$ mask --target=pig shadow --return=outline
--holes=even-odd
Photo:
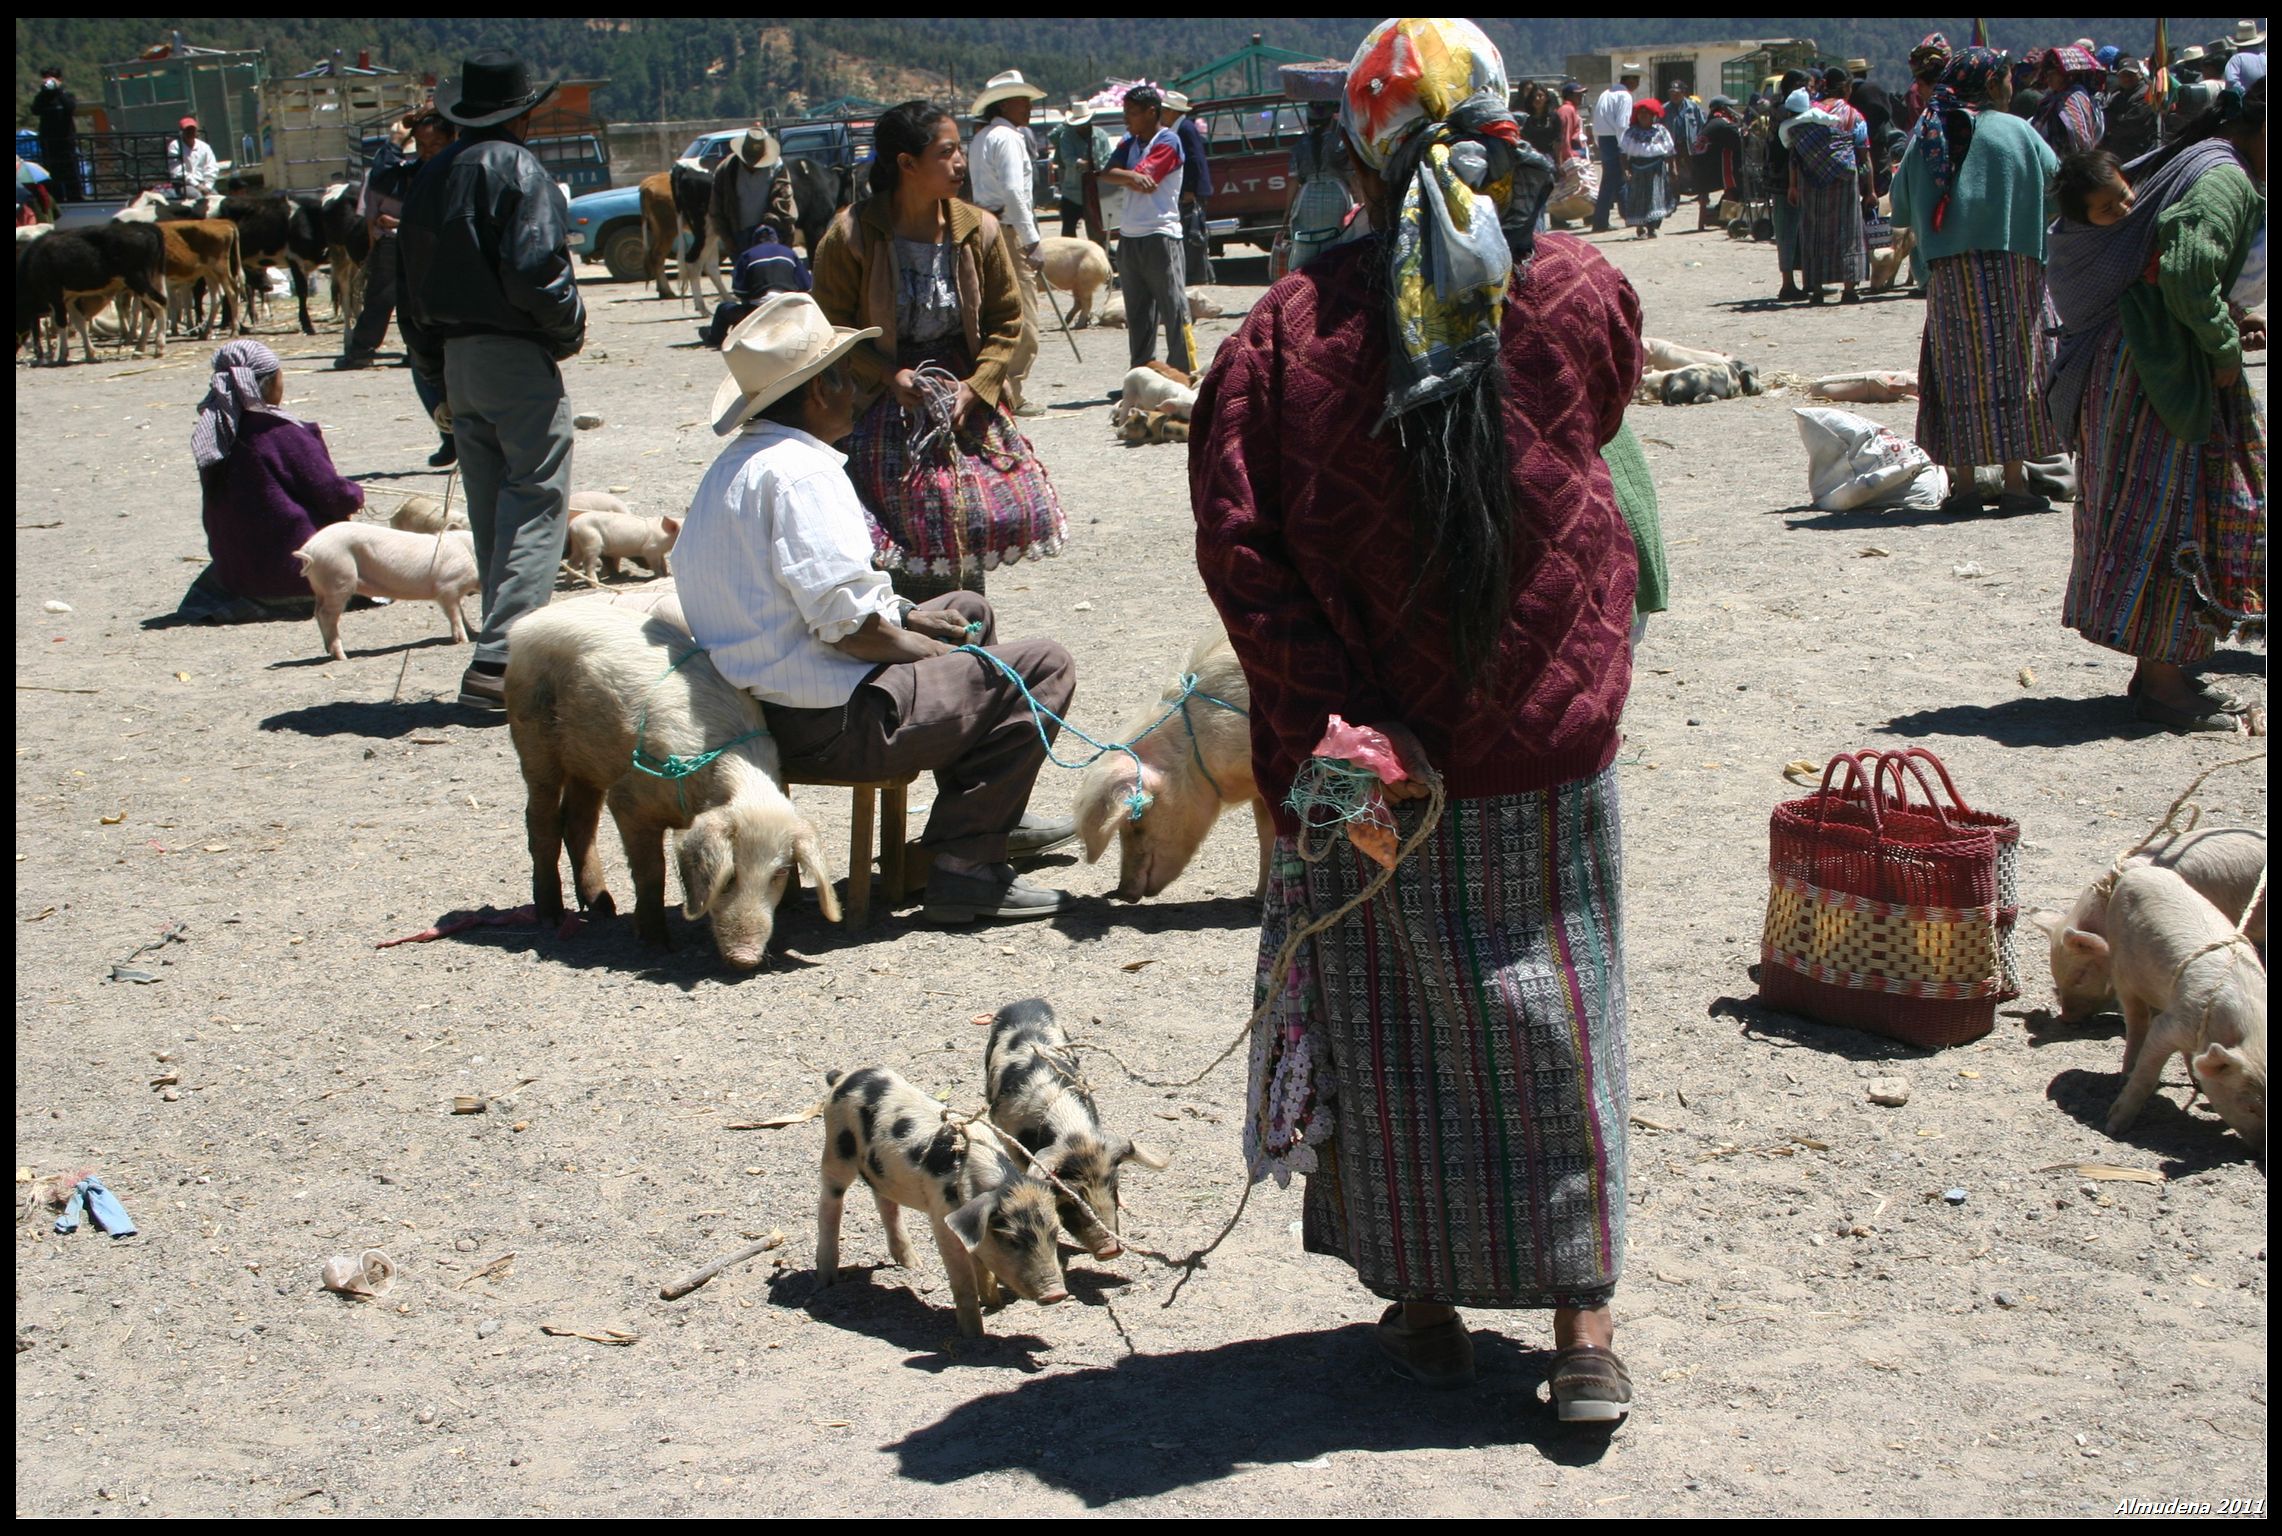
[[[313,737],[352,735],[379,740],[397,739],[418,731],[469,725],[472,712],[447,699],[423,699],[391,702],[337,701],[280,712],[261,720],[260,728],[267,731],[288,731]]]
[[[1588,1466],[1603,1458],[1611,1441],[1606,1427],[1560,1426],[1536,1396],[1552,1357],[1476,1327],[1473,1334],[1480,1383],[1472,1389],[1433,1393],[1401,1384],[1380,1365],[1369,1324],[1240,1341],[1199,1350],[1127,1355],[1111,1366],[1038,1375],[958,1406],[940,1420],[884,1447],[898,1456],[902,1476],[941,1486],[988,1473],[1019,1470],[1082,1499],[1089,1509],[1223,1480],[1244,1469],[1302,1464],[1343,1453],[1533,1445],[1547,1461]]]
[[[631,887],[622,882],[612,888],[612,897],[625,903],[614,917],[598,917],[589,912],[578,932],[563,940],[552,927],[474,928],[435,942],[457,941],[522,954],[576,970],[605,970],[690,993],[706,982],[772,984],[815,966],[810,956],[830,947],[828,936],[840,932],[809,904],[782,906],[762,965],[751,971],[734,970],[721,960],[707,919],[684,920],[677,904],[666,910],[671,947],[663,950],[641,939],[633,928]]]
[[[926,1223],[917,1213],[906,1213],[905,1226],[919,1254],[920,1268],[908,1272],[890,1264],[842,1265],[834,1286],[818,1289],[814,1272],[780,1272],[769,1281],[770,1304],[801,1308],[819,1323],[884,1341],[914,1354],[907,1366],[935,1374],[955,1366],[1037,1373],[1046,1368],[1035,1352],[1052,1347],[1036,1333],[1006,1331],[1028,1306],[1034,1315],[1043,1311],[1017,1299],[984,1314],[985,1337],[972,1339],[961,1336],[948,1282],[942,1275]],[[921,1283],[933,1286],[925,1295],[916,1290]],[[844,1229],[843,1244],[852,1236]]]
[[[2089,1040],[2121,1039],[2124,1027],[2120,1014],[2110,1008],[2075,1021],[2064,1021],[2054,1009],[2040,1008],[2001,1011],[2002,1017],[2018,1020],[2023,1026],[2029,1045],[2033,1048],[2059,1043]]]
[[[1708,1005],[1708,1017],[1738,1019],[1744,1038],[1780,1047],[1805,1048],[1860,1063],[1906,1062],[1925,1059],[1931,1052],[1902,1042],[1842,1025],[1830,1024],[1772,1008],[1753,998],[1722,996]]]
[[[2008,699],[1989,705],[1955,704],[1894,716],[1881,730],[1901,737],[1981,737],[2008,746],[2079,746],[2104,741],[2142,737],[2161,729],[2133,720],[2128,702],[2120,697],[2090,699],[2048,696]]]
[[[2193,1089],[2183,1066],[2175,1060],[2166,1064],[2165,1079],[2115,1145],[2119,1149],[2153,1153],[2162,1160],[2159,1172],[2174,1180],[2232,1165],[2258,1162],[2256,1152],[2231,1132],[2213,1112],[2191,1110],[2181,1103],[2180,1088]],[[2058,1073],[2047,1086],[2046,1096],[2066,1115],[2105,1138],[2107,1117],[2124,1082],[2122,1071],[2104,1072],[2073,1068]]]
[[[396,655],[408,652],[465,644],[444,633],[420,639],[391,645],[362,649],[343,646],[349,662]],[[320,652],[314,655],[277,661],[267,664],[265,670],[299,670],[335,664],[330,656]],[[468,717],[463,714],[458,717],[464,721]]]

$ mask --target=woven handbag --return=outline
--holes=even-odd
[[[2020,995],[2018,925],[2020,906],[2019,870],[2021,827],[2017,820],[1998,813],[1968,807],[1942,761],[1927,748],[1913,747],[1902,752],[1882,754],[1888,763],[1906,763],[1925,791],[1929,807],[1935,800],[1922,768],[1930,767],[1949,798],[1948,819],[1966,826],[1986,828],[1994,835],[1995,845],[2000,970],[2005,985],[1997,1001],[2011,1001]],[[1879,782],[1882,787],[1890,780],[1894,791],[1889,803],[1898,809],[1909,809],[1900,771],[1880,771]]]
[[[1818,793],[1776,806],[1770,828],[1770,891],[1762,941],[1760,997],[1768,1006],[1885,1035],[1927,1049],[1969,1042],[1990,1032],[2004,984],[1999,949],[1995,835],[1989,828],[1964,825],[1935,802],[1922,811],[1887,804],[1877,786],[1886,761],[1876,753],[1833,756]]]

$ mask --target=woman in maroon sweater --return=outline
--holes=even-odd
[[[1557,1354],[1551,1384],[1562,1419],[1613,1422],[1631,1400],[1608,1309],[1622,1265],[1627,1108],[1619,818],[1613,762],[1627,689],[1635,556],[1600,450],[1616,432],[1642,367],[1638,302],[1628,282],[1581,240],[1530,233],[1553,169],[1515,138],[1495,47],[1464,21],[1386,22],[1356,55],[1343,117],[1375,236],[1330,251],[1272,288],[1220,350],[1195,405],[1190,465],[1201,572],[1250,680],[1255,771],[1281,832],[1262,932],[1262,978],[1291,928],[1354,897],[1376,869],[1342,839],[1318,862],[1299,857],[1299,818],[1283,802],[1334,715],[1387,732],[1416,776],[1438,770],[1449,800],[1440,823],[1374,900],[1302,948],[1255,1041],[1247,1138],[1253,1173],[1307,1174],[1305,1244],[1347,1260],[1389,1306],[1378,1339],[1399,1372],[1434,1386],[1472,1380],[1472,1351],[1455,1306],[1551,1309]],[[1416,783],[1387,786],[1405,839],[1427,811]],[[1475,286],[1444,299],[1428,273],[1473,275]]]
[[[364,505],[363,488],[338,474],[317,426],[283,413],[282,365],[274,352],[259,342],[240,339],[218,350],[193,434],[193,452],[202,490],[202,514],[212,562],[185,595],[177,617],[205,622],[227,622],[310,611],[311,591],[293,555],[319,528],[349,518]]]

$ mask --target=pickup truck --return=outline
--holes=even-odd
[[[570,245],[575,258],[604,264],[613,280],[638,280],[644,273],[645,248],[638,185],[593,192],[573,198],[570,205]],[[788,125],[776,130],[785,158],[821,161],[832,166],[852,166],[870,157],[873,123],[862,120]],[[692,140],[676,159],[694,161],[709,171],[730,153],[745,131],[745,125],[705,133]]]
[[[1196,102],[1191,110],[1207,142],[1213,193],[1203,201],[1213,254],[1218,256],[1227,241],[1240,241],[1268,250],[1282,226],[1295,185],[1288,170],[1291,150],[1305,135],[1305,107],[1278,93]]]

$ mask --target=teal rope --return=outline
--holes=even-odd
[[[1135,788],[1125,799],[1131,821],[1139,821],[1153,798],[1142,790],[1142,760],[1132,748],[1178,713],[1183,717],[1200,770],[1204,764],[1186,708],[1189,698],[1199,697],[1241,716],[1248,716],[1247,710],[1199,690],[1196,673],[1184,674],[1182,694],[1158,719],[1127,743],[1099,741],[1042,705],[1016,669],[981,646],[969,644],[954,648],[987,661],[1016,686],[1030,710],[1049,761],[1065,769],[1082,770],[1110,752],[1125,752],[1135,766]],[[1048,719],[1096,750],[1082,761],[1069,762],[1056,755],[1044,725]]]
[[[644,745],[648,703],[647,697],[637,727],[637,739],[631,755],[632,767],[648,776],[674,781],[681,810],[687,814],[686,793],[681,781],[705,768],[726,751],[745,742],[767,734],[765,726],[753,729],[714,749],[692,755],[671,755],[660,758],[647,753]],[[652,689],[689,661],[705,651],[698,647],[672,663],[653,685]]]

